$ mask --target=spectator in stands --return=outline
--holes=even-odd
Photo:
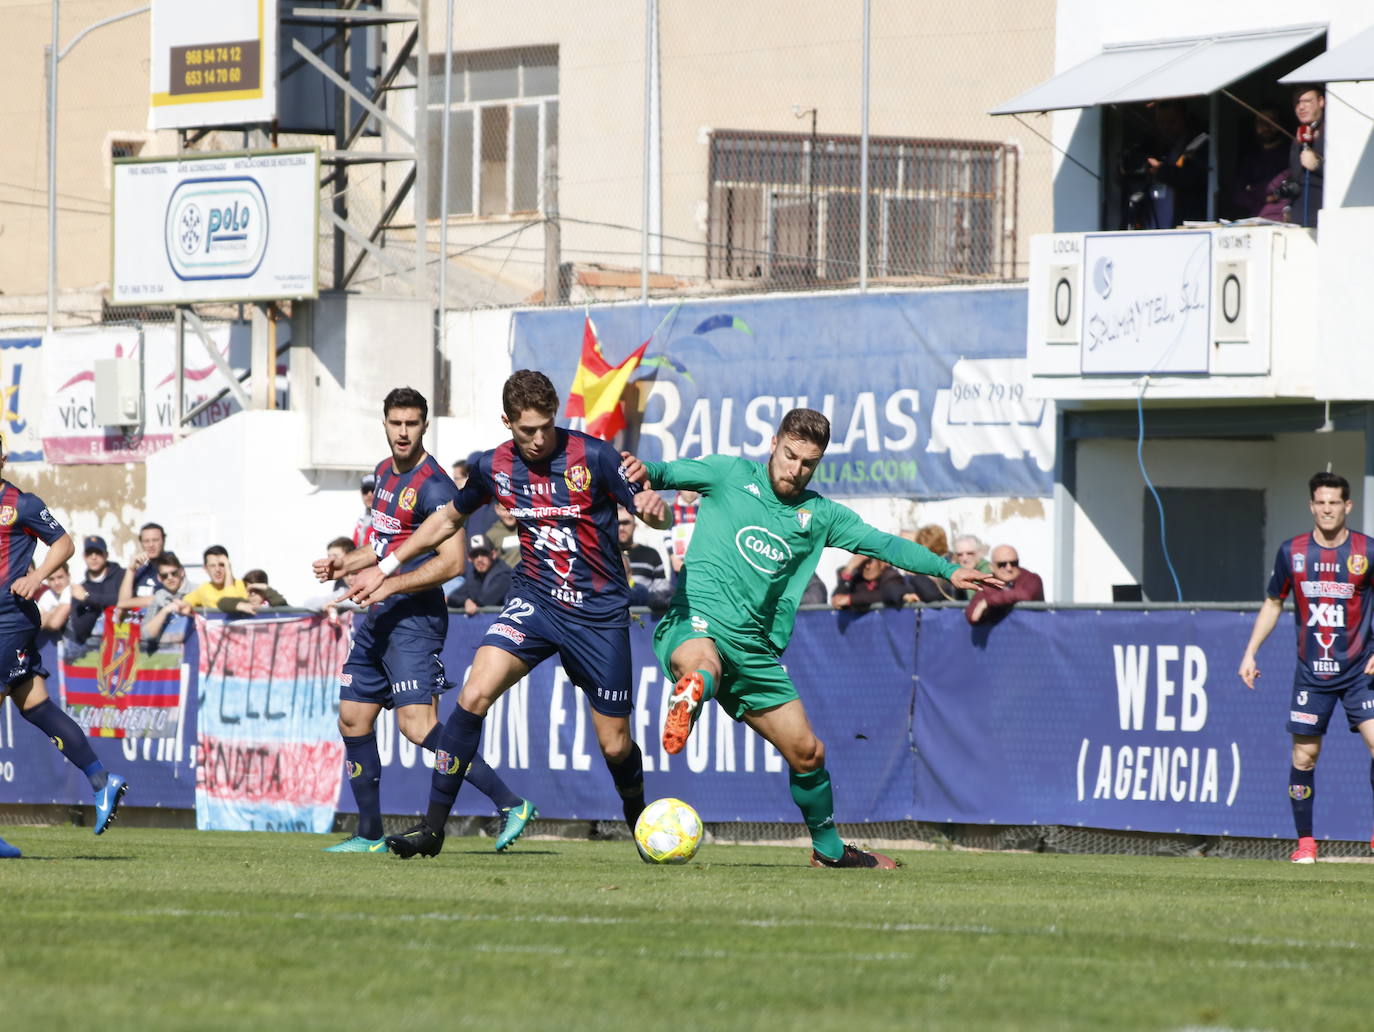
[[[360,483],[360,491],[363,509],[356,521],[354,530],[351,539],[354,547],[361,547],[371,544],[375,536],[372,519],[372,509],[374,498],[376,482],[376,475],[368,473],[362,477]]]
[[[667,575],[659,549],[634,542],[636,518],[623,506],[618,506],[618,540],[630,588],[630,606],[646,606],[656,611],[666,610],[674,588],[673,580]]]
[[[234,577],[227,550],[222,545],[212,545],[203,552],[204,568],[210,579],[190,592],[184,600],[190,608],[216,608],[221,598],[231,595],[246,599],[247,591],[243,582]]]
[[[984,573],[994,573],[991,563],[987,560],[988,546],[975,535],[968,534],[957,537],[954,541],[952,558],[960,567]],[[972,598],[974,591],[954,589],[954,598],[967,600]]]
[[[139,532],[139,545],[130,555],[121,583],[117,605],[121,610],[143,609],[151,605],[158,585],[156,558],[165,551],[166,537],[164,528],[156,522],[144,523]]]
[[[905,602],[935,602],[953,600],[959,597],[954,587],[946,579],[915,573],[903,575],[906,590],[904,596]],[[944,559],[950,559],[947,535],[942,527],[932,524],[919,527],[911,539]]]
[[[97,535],[90,535],[83,540],[83,554],[87,572],[82,582],[72,586],[72,607],[68,623],[68,636],[76,643],[83,643],[88,639],[105,609],[117,605],[124,570],[119,564],[110,562],[105,540]]]
[[[469,476],[471,467],[467,460],[456,460],[451,467],[451,477],[456,487],[460,488],[464,487]]]
[[[1154,181],[1154,226],[1149,228],[1170,228],[1181,225],[1186,221],[1201,221],[1207,217],[1207,186],[1209,167],[1208,134],[1197,129],[1183,100],[1155,101],[1153,108],[1157,139],[1156,153],[1146,157],[1146,164]]]
[[[187,594],[185,569],[175,553],[163,552],[155,561],[159,585],[154,594],[153,602],[148,607],[142,624],[141,641],[145,651],[153,652],[161,642],[171,643],[184,639],[184,622],[173,629],[168,628],[168,622],[175,616],[185,617],[191,614],[192,608],[186,601]]]
[[[496,519],[485,533],[491,540],[502,562],[514,569],[520,561],[520,541],[516,519],[504,505],[494,500],[492,506]]]
[[[351,586],[353,574],[347,574],[333,582],[326,594],[310,597],[301,606],[306,609],[324,612],[332,622],[337,620],[338,613],[345,611],[356,611],[360,608],[352,600],[334,601]],[[325,550],[330,559],[339,562],[354,548],[350,539],[342,536],[330,541]]]
[[[694,527],[701,496],[698,492],[689,490],[679,490],[672,506],[674,524],[668,532],[669,540],[670,562],[674,576],[681,571]]]
[[[447,597],[448,605],[453,608],[461,608],[468,615],[474,615],[480,607],[503,605],[512,581],[514,570],[498,559],[492,541],[484,534],[479,533],[471,536],[468,541],[469,568],[464,583]]]
[[[1253,124],[1253,140],[1237,161],[1230,198],[1232,209],[1228,214],[1236,218],[1264,218],[1278,222],[1284,221],[1285,201],[1276,193],[1272,184],[1287,171],[1289,160],[1287,142],[1288,132],[1280,122],[1281,114],[1277,106],[1265,105],[1257,109]]]
[[[42,631],[60,635],[68,620],[72,601],[70,570],[67,563],[63,563],[45,580],[46,589],[35,601],[39,609]]]
[[[883,560],[856,554],[839,572],[835,591],[830,599],[832,608],[860,613],[865,612],[874,605],[897,607],[903,606],[906,585],[901,572]]]
[[[220,611],[232,616],[245,615],[256,615],[262,609],[268,607],[277,607],[286,608],[289,604],[282,595],[270,586],[268,575],[262,569],[254,569],[246,572],[242,580],[246,590],[246,597],[227,595],[219,600],[217,607]]]
[[[1044,601],[1043,583],[1039,575],[1021,567],[1017,550],[1012,546],[1004,544],[992,549],[992,565],[996,576],[1006,583],[1006,588],[986,587],[976,593],[965,611],[967,620],[972,624],[990,622],[1006,614],[1017,601]]]
[[[1324,119],[1325,93],[1323,85],[1298,87],[1295,96],[1295,111],[1299,125],[1289,151],[1289,167],[1284,190],[1280,191],[1290,198],[1286,221],[1307,227],[1316,227],[1323,199],[1325,131]]]

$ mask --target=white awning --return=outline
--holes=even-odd
[[[989,112],[994,115],[1048,111],[1212,94],[1230,85],[1325,33],[1326,26],[1313,24],[1278,29],[1142,42],[1108,44],[1099,55],[1054,77]]]
[[[1280,79],[1281,83],[1307,83],[1374,80],[1374,26],[1316,57]]]

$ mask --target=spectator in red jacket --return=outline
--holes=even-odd
[[[1007,583],[1005,588],[987,587],[978,591],[970,601],[966,610],[966,619],[972,624],[991,622],[1003,615],[1018,601],[1044,601],[1043,583],[1041,577],[1033,572],[1021,567],[1017,550],[1012,546],[1003,544],[994,548],[991,554],[994,575]]]

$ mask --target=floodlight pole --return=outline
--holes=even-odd
[[[47,165],[48,251],[47,302],[46,328],[51,333],[55,322],[57,286],[57,207],[56,202],[57,150],[56,141],[57,119],[57,75],[59,62],[88,34],[107,25],[148,12],[150,5],[129,10],[95,22],[79,31],[65,47],[59,47],[60,0],[51,0],[51,43],[45,47],[47,90]]]

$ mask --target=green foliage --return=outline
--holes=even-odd
[[[475,1028],[589,1030],[746,1030],[995,1029],[1361,1028],[1368,1020],[1366,965],[1374,950],[1374,866],[1350,863],[1298,867],[1281,862],[893,850],[906,866],[892,872],[812,870],[806,849],[706,844],[685,867],[646,867],[630,843],[523,840],[508,854],[495,854],[488,840],[450,839],[434,861],[319,852],[328,841],[312,836],[117,829],[99,840],[79,828],[0,828],[26,859],[0,862],[0,963],[4,1028],[201,1029]]]

